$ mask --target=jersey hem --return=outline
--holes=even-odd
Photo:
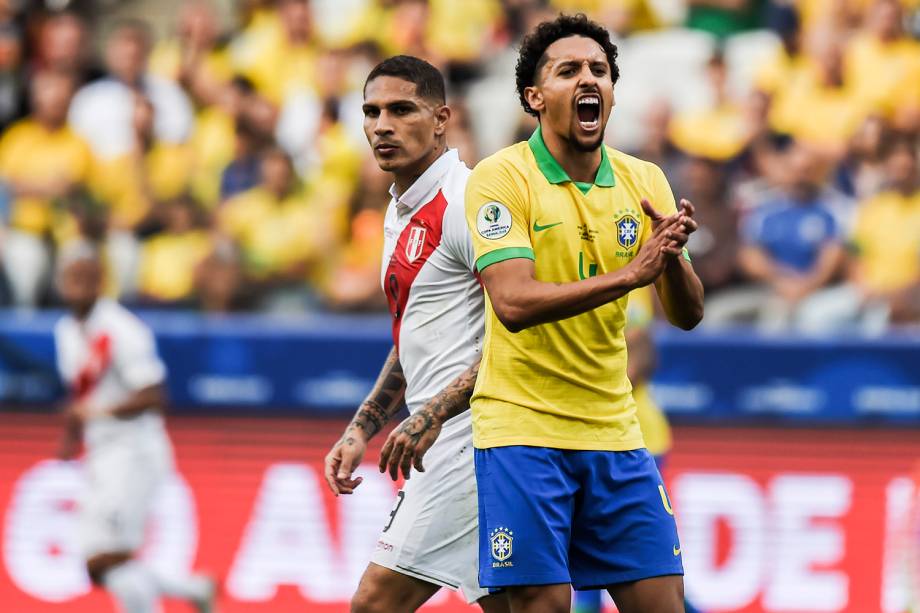
[[[583,451],[631,451],[647,447],[642,439],[637,439],[625,441],[593,441],[558,439],[550,439],[538,437],[528,437],[510,436],[485,439],[474,438],[474,448],[479,449],[486,449],[498,447],[517,446],[546,447],[544,448]]]
[[[535,260],[534,252],[531,248],[523,247],[506,247],[491,251],[479,257],[476,261],[476,268],[478,272],[493,264],[510,259],[523,258]]]

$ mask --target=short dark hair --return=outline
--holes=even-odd
[[[599,23],[589,20],[586,15],[580,13],[575,15],[560,14],[555,20],[540,23],[533,32],[524,37],[516,67],[516,84],[521,104],[526,112],[534,116],[538,115],[527,102],[524,93],[525,89],[534,85],[539,71],[545,62],[545,53],[547,48],[558,40],[574,36],[580,36],[592,39],[599,44],[605,53],[609,64],[613,83],[618,82],[619,70],[616,64],[617,46],[611,41],[609,31]]]
[[[445,84],[443,76],[439,70],[424,60],[413,56],[403,55],[397,55],[383,60],[372,69],[365,82],[365,89],[370,82],[378,77],[385,76],[396,77],[412,83],[416,85],[416,93],[421,97],[442,104],[446,101]]]

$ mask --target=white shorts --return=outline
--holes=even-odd
[[[80,539],[81,549],[86,559],[101,553],[137,551],[144,542],[146,522],[158,489],[172,469],[172,449],[164,434],[154,433],[140,440],[136,437],[115,441],[89,449],[85,460],[87,487],[81,503],[80,522]]]
[[[413,470],[411,477],[398,493],[388,521],[379,538],[371,562],[409,576],[454,590],[461,589],[468,603],[472,603],[489,594],[487,589],[480,589],[478,579],[478,506],[470,422],[468,412],[461,417],[466,422],[442,434],[422,460],[426,470],[423,474]]]

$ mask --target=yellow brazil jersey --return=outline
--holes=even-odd
[[[211,239],[206,231],[194,230],[179,234],[161,234],[147,240],[142,246],[140,265],[138,273],[138,284],[140,292],[147,296],[163,301],[176,301],[190,297],[194,289],[195,270],[211,251],[213,246]]]
[[[665,455],[670,449],[672,442],[671,430],[666,417],[653,398],[647,381],[633,382],[633,396],[636,403],[637,415],[644,440],[649,453],[655,456]],[[651,286],[636,289],[630,294],[627,312],[627,333],[633,330],[648,329],[654,321],[653,291]]]
[[[870,109],[887,117],[895,116],[901,107],[916,108],[920,103],[920,42],[905,38],[888,43],[884,43],[866,34],[854,38],[847,48],[845,59],[845,79],[852,89],[855,97]]]
[[[663,173],[656,166],[608,148],[602,148],[602,160],[593,184],[575,184],[548,151],[539,128],[528,141],[513,145],[480,162],[467,183],[466,208],[479,270],[509,258],[533,258],[538,281],[565,283],[617,270],[629,263],[651,232],[650,220],[641,212],[640,200],[647,197],[664,215],[676,211],[674,199]],[[625,313],[628,300],[624,298],[566,320],[538,325],[512,335],[500,322],[488,301],[482,363],[472,400],[474,443],[479,449],[513,444],[589,450],[629,450],[644,447],[626,370]]]
[[[854,242],[859,254],[863,284],[874,292],[886,293],[902,290],[920,282],[920,189],[909,196],[893,191],[882,192],[860,204],[855,225]]]
[[[34,120],[24,119],[12,125],[0,140],[0,180],[45,188],[49,182],[77,183],[85,185],[93,169],[93,159],[88,144],[67,126],[54,130],[49,130]],[[57,220],[53,199],[31,196],[23,196],[13,200],[10,225],[22,231],[39,234],[49,231]]]
[[[290,267],[316,254],[317,242],[315,216],[309,202],[299,190],[280,200],[263,188],[256,187],[232,197],[221,207],[218,217],[220,228],[240,244],[250,273],[259,278],[286,271]]]

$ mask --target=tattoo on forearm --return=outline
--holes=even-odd
[[[393,350],[384,365],[372,391],[360,407],[346,430],[346,440],[350,430],[357,429],[363,430],[369,439],[382,429],[392,416],[398,412],[403,403],[406,386],[406,381],[399,362],[397,353]]]
[[[425,405],[422,409],[414,414],[400,426],[398,432],[408,434],[413,444],[417,443],[420,437],[433,426],[436,419],[438,424],[442,424],[451,418],[461,413],[467,409],[471,398],[480,366],[479,360],[472,365]]]

